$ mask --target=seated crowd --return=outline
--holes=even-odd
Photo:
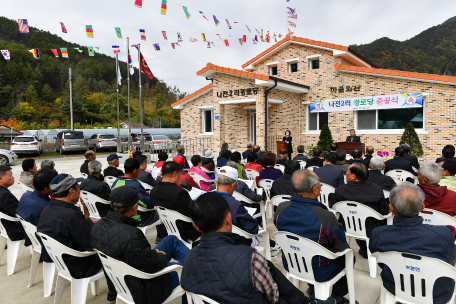
[[[266,205],[274,196],[285,196],[285,200],[275,207],[273,221],[278,230],[289,232],[310,240],[337,254],[351,248],[346,235],[346,223],[343,216],[336,216],[332,208],[348,200],[364,205],[383,216],[394,216],[392,225],[387,225],[387,219],[366,218],[365,224],[367,241],[356,239],[361,258],[367,259],[369,253],[395,251],[435,258],[454,266],[456,262],[455,227],[424,223],[420,214],[428,209],[439,211],[452,217],[456,216],[456,162],[454,146],[445,146],[436,162],[419,163],[416,157],[409,154],[410,146],[406,144],[396,148],[394,157],[387,161],[374,154],[374,148],[369,146],[363,151],[355,148],[349,156],[334,143],[330,147],[331,152],[323,156],[322,148],[314,148],[310,158],[304,154],[304,146],[298,145],[296,157],[289,159],[288,150],[280,150],[278,154],[261,151],[261,147],[250,142],[243,153],[228,149],[228,144],[224,143],[217,159],[209,149],[202,155],[193,155],[188,162],[183,145],[177,148],[178,154],[170,161],[167,153],[161,151],[153,168],[149,172],[147,156],[138,153],[124,161],[123,171],[119,169],[121,156],[114,153],[107,156],[108,167],[103,169],[94,151],[87,151],[80,169],[85,178],[75,178],[68,174],[56,172],[53,161],[42,161],[40,171],[34,159],[24,159],[19,181],[32,190],[23,194],[19,201],[8,189],[15,182],[11,167],[0,164],[0,212],[13,217],[17,215],[37,227],[37,231],[72,249],[80,252],[97,250],[108,256],[146,273],[156,273],[171,265],[183,266],[181,277],[174,271],[148,280],[127,276],[125,280],[135,303],[163,303],[179,285],[186,291],[206,296],[220,303],[347,303],[348,279],[345,274],[332,286],[330,297],[326,299],[315,299],[315,287],[309,283],[306,295],[292,284],[267,257],[269,253],[256,251],[263,239],[258,233],[267,225],[253,215],[260,213],[260,204]],[[65,255],[63,260],[74,279],[87,278],[105,269],[97,254],[81,258]],[[311,261],[315,282],[326,282],[347,269],[345,255],[333,260],[315,255]],[[435,282],[432,296],[435,304],[447,303],[453,295],[455,284],[454,279],[443,277]],[[192,223],[179,220],[175,222],[175,232],[170,233],[160,219],[157,209],[175,211],[191,219]],[[24,246],[31,245],[20,222],[2,221],[11,241],[25,240]],[[395,283],[392,270],[386,265],[380,263],[382,284],[388,292],[395,294]],[[95,204],[100,218],[94,222],[80,192],[90,192],[101,200]],[[107,301],[113,303],[117,298],[116,283],[105,273],[108,289]],[[155,226],[157,233],[153,250],[141,227]],[[271,257],[282,253],[280,245],[271,239],[269,243]],[[258,194],[254,189],[261,186],[262,180],[271,180],[271,188]],[[321,202],[322,188],[331,189],[327,204]],[[53,260],[42,245],[42,260],[52,264]],[[388,172],[407,172],[405,182]],[[239,229],[256,237],[247,238],[238,234]],[[283,269],[289,270],[287,259],[282,255]],[[191,196],[195,188],[200,190],[197,199]],[[238,200],[236,193],[248,198],[246,202]],[[110,187],[106,181],[109,177],[114,179]],[[181,302],[188,303],[185,294]]]

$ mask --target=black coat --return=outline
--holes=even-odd
[[[103,200],[110,201],[110,196],[111,190],[108,184],[99,180],[96,176],[89,175],[89,177],[80,184],[80,189],[86,191],[95,195],[103,199]],[[102,217],[106,216],[107,212],[112,209],[110,205],[96,202],[95,204],[100,216]]]
[[[117,177],[125,175],[124,174],[124,172],[113,166],[108,166],[103,172],[105,177],[106,176],[112,176],[117,178]]]
[[[246,151],[242,152],[242,155],[243,159],[247,159],[248,155],[254,151],[251,149],[247,149]]]
[[[271,198],[277,195],[289,195],[294,196],[296,195],[292,188],[291,181],[291,179],[292,175],[286,174],[283,175],[283,176],[279,178],[274,181],[271,188],[270,193]]]
[[[16,210],[18,206],[19,202],[16,198],[6,187],[0,186],[0,212],[15,218],[16,216]],[[2,223],[7,231],[8,235],[12,241],[18,241],[24,239],[25,232],[22,225],[19,221],[17,222],[13,222],[5,220],[2,220]]]
[[[88,167],[88,163],[91,161],[85,160],[83,164],[81,165],[80,170],[81,173],[85,173],[85,174],[89,175]],[[103,174],[100,174],[99,176],[99,180],[102,181],[104,181],[104,177]]]
[[[323,165],[324,160],[319,158],[320,157],[312,157],[312,158],[307,160],[306,163],[306,168],[310,167],[308,166],[313,166],[322,167]]]
[[[350,165],[356,162],[361,163],[365,165],[366,165],[367,169],[368,167],[369,169],[370,159],[352,159],[345,162]]]
[[[384,174],[391,170],[396,170],[396,169],[408,171],[409,172],[416,176],[417,176],[417,174],[412,168],[411,162],[407,160],[400,157],[395,156],[394,158],[385,162],[385,165]]]
[[[442,162],[443,160],[444,159],[440,157],[438,158],[437,158],[435,162],[438,163]],[[454,161],[456,161],[456,157],[455,157],[451,159]]]
[[[298,161],[298,160],[302,160],[307,162],[309,159],[309,157],[303,154],[299,154],[299,152],[293,159],[293,160]]]
[[[90,234],[90,242],[93,247],[109,256],[127,264],[138,270],[148,273],[154,273],[164,269],[167,265],[167,257],[153,249],[141,230],[137,228],[138,222],[130,217],[110,211],[107,216],[97,222],[94,226]],[[127,276],[125,280],[131,292],[134,302],[138,304],[161,303],[172,293],[172,287],[168,273],[155,278],[147,280]]]
[[[345,183],[344,181],[344,177],[343,170],[339,169],[332,165],[328,164],[324,166],[319,168],[314,168],[314,172],[319,178],[322,182],[331,186],[335,188],[337,188]]]
[[[159,206],[176,211],[190,218],[189,211],[189,205],[192,200],[188,192],[182,188],[179,187],[175,184],[167,182],[159,182],[150,192],[150,200],[153,206]],[[182,239],[195,241],[202,234],[193,227],[192,223],[183,222],[177,221],[177,227],[181,235]]]
[[[347,136],[346,141],[347,142],[356,142],[360,143],[361,141],[360,142],[360,137],[358,136],[354,136],[352,141],[351,139],[351,136]]]
[[[384,190],[391,191],[393,187],[397,186],[396,185],[395,181],[390,177],[382,174],[381,171],[377,170],[370,170],[369,172],[369,176],[367,180],[367,182],[369,182],[377,185]]]
[[[290,136],[288,137],[284,136],[282,140],[285,142],[289,142],[288,143],[287,149],[289,153],[292,153],[293,152],[292,145],[292,137]]]
[[[142,169],[140,169],[140,171],[139,175],[137,179],[138,180],[147,184],[153,187],[157,185],[157,183],[153,178],[151,174]]]
[[[416,156],[413,156],[409,154],[405,154],[403,158],[404,159],[408,160],[409,162],[410,160],[411,165],[417,169],[421,168],[420,167],[418,160]]]

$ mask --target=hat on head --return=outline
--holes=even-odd
[[[64,192],[71,188],[74,184],[78,183],[84,180],[84,178],[75,178],[68,174],[59,174],[51,181],[49,185],[54,194],[59,194]]]
[[[205,153],[205,157],[208,158],[213,158],[214,156],[213,151],[209,150],[206,150]]]
[[[138,193],[138,191],[135,187],[131,186],[123,186],[116,188],[111,191],[110,198],[111,203],[115,203],[123,205],[120,207],[124,208],[132,206],[137,203],[138,203],[139,200],[144,199],[142,195]]]
[[[107,161],[112,161],[116,159],[122,158],[122,156],[119,156],[115,153],[113,153],[107,156]]]
[[[228,177],[237,181],[238,179],[238,171],[235,169],[229,166],[224,166],[220,168],[219,171],[218,175],[223,175]],[[224,173],[220,171],[225,171],[225,173]]]
[[[174,162],[176,162],[182,167],[185,163],[184,157],[180,155],[176,156],[173,159]]]

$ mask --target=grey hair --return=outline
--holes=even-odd
[[[233,179],[224,175],[217,174],[217,181],[219,185],[230,185],[232,184],[237,181]]]
[[[178,153],[181,153],[185,151],[185,147],[183,145],[179,145],[177,149]]]
[[[229,166],[237,170],[238,170],[238,167],[236,162],[232,161],[228,161],[226,164],[226,166]]]
[[[390,193],[389,199],[396,212],[400,217],[407,218],[417,217],[419,214],[425,199],[425,196],[422,190],[417,186],[411,183],[406,182],[400,184],[392,189]]]
[[[101,172],[101,170],[102,166],[100,162],[95,160],[88,163],[88,170],[90,174],[97,174]]]
[[[421,165],[419,170],[419,174],[424,177],[426,177],[431,184],[438,184],[440,181],[442,177],[442,169],[439,164],[430,162]]]
[[[247,148],[249,148],[253,147],[254,143],[252,142],[248,142],[247,144]]]
[[[400,147],[402,147],[407,153],[411,150],[411,146],[409,144],[405,143],[403,144],[401,144]]]
[[[380,171],[382,170],[384,165],[384,161],[382,157],[378,156],[375,156],[370,159],[371,170],[375,170]]]
[[[313,174],[313,172],[309,170],[305,169],[301,170],[299,170],[294,172],[292,176],[292,188],[295,193],[300,193],[307,194],[311,193],[313,187],[319,183],[319,180],[317,176]]]
[[[108,161],[109,166],[110,165],[114,163],[117,159],[118,158],[114,159],[110,161]]]
[[[43,160],[41,163],[41,169],[54,169],[55,165],[54,161],[50,160]]]

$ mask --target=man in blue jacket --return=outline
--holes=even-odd
[[[313,168],[315,173],[323,183],[327,184],[337,189],[339,186],[344,184],[344,175],[341,169],[335,167],[337,160],[335,155],[329,153],[325,155],[324,160],[323,167],[317,168]]]
[[[456,249],[454,242],[452,231],[446,226],[436,226],[423,224],[423,219],[418,213],[424,209],[425,195],[419,187],[410,183],[403,183],[393,188],[389,196],[391,212],[395,215],[393,225],[383,226],[374,229],[371,234],[369,244],[369,248],[372,253],[392,251],[405,252],[439,259],[454,266],[456,262]],[[446,303],[452,298],[455,283],[453,279],[441,277],[435,283],[433,289],[433,304],[440,304]],[[395,295],[395,285],[393,276],[390,268],[383,264],[380,264],[382,271],[381,275],[384,287],[391,293]]]
[[[277,207],[276,214],[274,220],[276,226],[279,231],[287,231],[301,236],[311,240],[319,244],[332,252],[341,252],[349,248],[343,228],[338,222],[333,213],[324,208],[316,198],[320,196],[321,185],[316,174],[309,170],[299,170],[294,173],[292,177],[292,187],[297,196],[292,196],[289,202],[284,202]],[[316,255],[312,260],[312,266],[314,273],[315,280],[318,282],[323,282],[331,279],[341,272],[345,267],[345,256],[340,257],[335,260],[331,260]],[[347,299],[343,297],[348,291],[347,279],[345,275],[334,284],[331,296],[336,299],[338,304],[346,303]],[[312,296],[314,292],[313,286],[309,286],[308,295]],[[285,269],[289,269],[285,259],[286,258],[282,258]]]

